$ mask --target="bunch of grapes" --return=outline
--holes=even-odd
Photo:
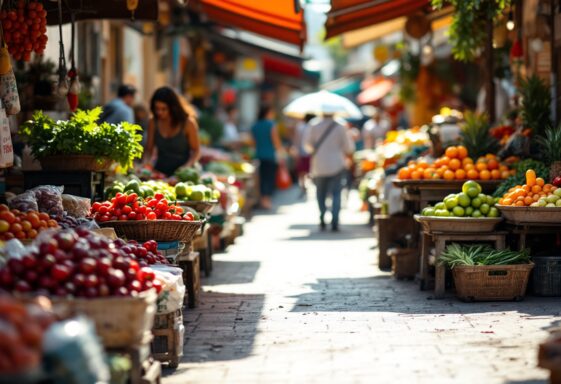
[[[43,55],[48,39],[47,34],[47,12],[44,8],[42,3],[35,1],[29,1],[19,0],[15,9],[3,10],[0,13],[0,20],[4,35],[4,39],[7,43],[9,52],[15,60],[30,61],[32,51],[39,55]]]

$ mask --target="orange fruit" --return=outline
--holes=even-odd
[[[468,152],[466,147],[462,146],[457,146],[458,158],[460,159],[464,159],[468,158]]]
[[[516,201],[514,205],[517,206],[525,206],[524,201]]]
[[[530,169],[526,171],[525,176],[526,180],[526,184],[530,186],[534,186],[536,183],[536,174],[534,170]]]
[[[460,160],[456,158],[454,158],[450,160],[449,165],[450,169],[455,171],[456,170],[460,169],[462,164]]]
[[[536,178],[536,184],[542,187],[544,186],[545,182],[543,178]]]
[[[443,175],[444,179],[447,180],[453,180],[455,178],[455,174],[454,172],[450,170],[446,170]]]
[[[478,162],[476,165],[476,169],[479,171],[487,170],[487,164],[486,164],[483,162]]]
[[[487,169],[492,170],[494,170],[499,168],[499,163],[494,159],[489,159],[487,163]]]
[[[531,187],[527,185],[524,185],[522,188],[527,192],[531,192]]]
[[[423,161],[418,162],[417,167],[419,169],[425,169],[429,167],[429,165],[426,161],[422,160]]]
[[[488,159],[496,159],[497,156],[494,154],[489,153],[485,155],[485,158]]]
[[[469,157],[466,157],[462,159],[462,164],[473,164],[473,159]]]
[[[504,171],[509,171],[509,168],[508,167],[504,165],[500,165],[499,168],[499,169],[501,172]]]
[[[445,155],[449,158],[457,158],[459,157],[459,153],[457,147],[453,146],[446,148]]]
[[[472,169],[468,171],[467,170],[467,175],[468,179],[475,180],[479,179],[479,174],[477,170],[473,169]]]
[[[440,168],[436,170],[435,173],[435,174],[441,178],[442,178],[444,173],[445,169]]]
[[[510,177],[511,176],[509,171],[501,171],[500,178],[502,179],[506,179]]]
[[[500,179],[501,177],[501,172],[499,170],[495,169],[491,171],[491,175],[492,179]]]
[[[432,168],[428,168],[423,171],[423,178],[426,179],[432,179],[432,177],[435,172],[436,171]]]
[[[398,178],[404,180],[410,179],[411,175],[411,171],[407,168],[400,168],[398,172]]]
[[[411,178],[414,180],[420,180],[422,175],[420,172],[415,170],[416,171],[411,172]]]
[[[449,164],[450,158],[448,156],[444,156],[440,158],[440,162],[441,162],[440,166],[446,166]]]
[[[466,171],[463,170],[463,169],[459,169],[455,171],[455,179],[460,180],[465,180],[467,175]]]
[[[482,170],[479,174],[479,175],[482,180],[490,180],[491,178],[491,172],[487,170]]]
[[[503,204],[509,206],[507,205],[512,205],[513,202],[511,198],[506,198],[503,200]]]
[[[534,201],[532,197],[528,196],[527,195],[524,199],[524,202],[526,206],[527,206],[531,205]]]
[[[409,166],[416,165],[416,161],[415,160],[411,160],[406,164]]]
[[[552,185],[548,184],[547,184],[545,185],[544,185],[542,189],[545,193],[550,194]]]
[[[538,194],[533,194],[532,198],[534,202],[536,202],[540,199],[540,195]]]
[[[465,163],[463,167],[465,171],[473,170],[475,169],[475,165],[472,163],[467,163],[466,165]]]
[[[537,185],[533,185],[531,188],[531,191],[534,193],[540,193],[542,190],[541,186]]]

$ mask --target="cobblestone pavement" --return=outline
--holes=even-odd
[[[204,291],[199,309],[186,311],[186,337],[183,360],[177,371],[165,371],[164,384],[187,383],[515,383],[546,383],[547,372],[536,367],[537,346],[548,334],[547,330],[561,325],[561,300],[530,297],[519,303],[461,303],[451,293],[445,300],[430,300],[430,292],[421,292],[413,282],[395,281],[388,273],[380,272],[375,264],[375,242],[371,230],[365,225],[367,218],[352,205],[343,212],[341,234],[318,233],[315,204],[311,201],[298,201],[293,190],[280,197],[285,204],[279,207],[276,215],[257,215],[245,226],[245,234],[224,254],[215,255],[215,269],[211,278],[203,279]]]

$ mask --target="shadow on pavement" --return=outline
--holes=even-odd
[[[556,314],[560,312],[552,308],[558,308],[559,298],[543,298],[528,296],[523,302],[489,302],[467,303],[461,302],[450,293],[444,300],[431,300],[432,291],[420,291],[417,284],[411,281],[398,281],[387,275],[379,275],[365,278],[344,278],[320,279],[315,283],[306,285],[314,291],[294,297],[298,299],[291,312],[389,312],[407,314],[461,314],[514,311],[529,317],[534,316],[547,316]]]
[[[505,382],[504,384],[547,384],[548,382],[548,380],[533,379],[528,379],[530,380],[510,380]]]
[[[203,292],[201,298],[199,306],[194,309],[188,309],[184,311],[185,336],[184,353],[179,368],[174,370],[166,367],[163,371],[165,377],[174,374],[178,374],[186,370],[182,363],[195,363],[215,361],[226,361],[246,358],[252,354],[257,333],[257,327],[261,317],[264,305],[264,295],[260,294],[253,295],[211,292]]]
[[[249,261],[245,262],[237,261],[229,261],[215,260],[213,263],[213,268],[221,273],[212,274],[210,277],[204,279],[204,285],[207,287],[211,287],[216,285],[237,284],[247,284],[253,282],[256,274],[260,267],[261,263],[257,261]]]

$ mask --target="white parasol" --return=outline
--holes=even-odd
[[[289,103],[283,110],[284,114],[290,117],[298,118],[302,118],[307,114],[313,114],[319,116],[327,114],[334,114],[341,118],[361,119],[363,116],[359,108],[352,102],[346,98],[324,90],[322,91],[313,93],[302,96]]]

